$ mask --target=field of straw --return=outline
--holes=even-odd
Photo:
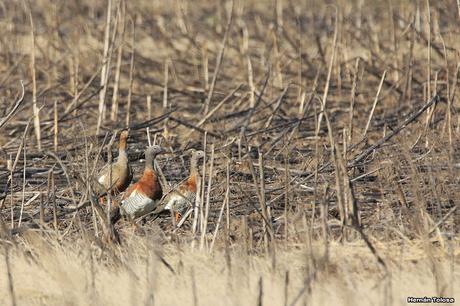
[[[460,185],[460,100],[458,96],[460,60],[460,1],[283,0],[107,1],[19,0],[0,3],[0,305],[285,305],[406,305],[408,297],[440,297],[460,299]],[[191,148],[205,150],[197,199],[189,218],[179,224],[168,213],[155,220],[150,214],[136,221],[136,226],[125,221],[112,225],[105,211],[110,205],[101,206],[92,196],[88,181],[106,164],[117,157],[118,132],[129,128],[128,155],[136,180],[141,176],[145,161],[144,151],[148,145],[159,144],[168,152],[157,159],[163,189],[171,189],[187,177],[190,160],[187,153]],[[109,239],[111,230],[119,234],[119,244]],[[119,196],[108,200],[118,204]]]

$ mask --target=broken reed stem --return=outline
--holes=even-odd
[[[201,233],[200,250],[202,250],[204,246],[206,232],[207,230],[208,220],[210,201],[210,196],[212,185],[213,170],[214,162],[214,154],[215,150],[214,148],[214,144],[212,144],[211,147],[211,156],[209,172],[208,177],[208,182],[206,198],[206,204],[204,220],[203,229]]]
[[[227,241],[230,229],[230,212],[229,208],[230,184],[230,163],[231,162],[227,161],[226,174],[226,192],[225,196],[226,200],[226,239]]]
[[[460,0],[457,0],[457,6],[459,19],[460,21]]]
[[[413,122],[430,107],[438,103],[440,99],[439,96],[436,95],[429,101],[420,109],[416,112],[411,115],[401,124],[396,128],[393,129],[391,133],[388,134],[370,146],[357,156],[353,160],[349,162],[349,166],[353,166],[357,164],[357,163],[361,161],[375,150],[388,141],[400,132],[411,123]]]
[[[108,158],[107,163],[109,166],[109,177],[108,181],[110,185],[112,185],[113,171],[111,164],[112,165],[113,158],[112,155],[112,147],[113,143],[112,141],[108,144],[107,148]],[[112,197],[112,190],[108,190],[107,193],[107,224],[108,228],[112,227],[111,226],[111,217]],[[113,140],[116,138],[114,137],[111,139]],[[102,223],[105,220],[101,220]]]
[[[334,139],[332,127],[328,117],[327,111],[324,115],[328,130],[328,136],[330,144],[331,158],[335,169],[334,174],[335,174],[336,192],[337,205],[338,207],[340,217],[342,234],[346,234],[344,225],[348,223],[347,207],[344,204],[344,197],[342,181],[340,176],[342,175],[341,170],[339,166],[338,155],[336,144]]]
[[[382,75],[379,85],[378,90],[376,94],[372,108],[363,134],[363,138],[366,137],[368,130],[370,126],[371,121],[376,107],[381,90],[386,76],[387,71],[385,70]]]
[[[48,192],[47,190],[48,196],[47,195],[48,201],[49,202],[47,203],[52,202],[53,212],[53,226],[56,232],[57,232],[58,228],[58,223],[57,208],[55,194],[55,184],[53,168],[51,168],[48,173]]]
[[[427,9],[426,13],[427,21],[426,25],[428,33],[427,42],[427,60],[428,64],[426,68],[427,70],[427,97],[431,97],[431,20],[430,5],[430,1],[426,0]]]
[[[206,101],[205,100],[204,114],[207,114],[209,108],[210,102],[214,93],[217,77],[219,73],[225,50],[227,42],[229,32],[232,22],[233,18],[234,0],[231,0],[231,6],[230,13],[226,27],[224,36],[221,45],[217,59],[216,66],[211,83],[211,85]]]
[[[31,30],[31,41],[32,47],[30,51],[31,60],[30,65],[31,72],[32,78],[32,102],[34,121],[34,128],[37,141],[37,147],[40,152],[41,150],[41,131],[40,124],[39,109],[37,105],[37,94],[36,71],[36,64],[35,62],[36,58],[35,29],[31,9],[30,4],[25,2],[24,2],[28,11]]]
[[[147,106],[147,120],[151,120],[152,118],[152,114],[151,101],[152,103],[151,95],[148,95],[147,98],[146,102]]]
[[[246,26],[245,24],[242,30],[243,30],[243,48],[246,58],[247,71],[248,75],[249,96],[250,108],[253,108],[255,105],[255,87],[254,82],[253,69],[250,55],[248,51],[249,41],[249,34]]]
[[[201,186],[201,190],[200,209],[200,229],[201,233],[203,231],[204,217],[204,213],[203,209],[204,207],[205,185],[206,187],[205,181],[206,177],[206,173],[207,167],[206,169],[207,162],[206,164],[207,154],[207,133],[205,133],[204,136],[203,147],[204,155],[202,168],[203,174],[201,182],[202,182]]]
[[[14,188],[11,188],[11,186],[14,186],[14,173],[19,160],[19,158],[25,143],[25,139],[28,133],[30,125],[31,120],[29,120],[25,128],[23,133],[21,142],[18,148],[14,161],[9,169],[10,170],[10,174],[7,181],[7,187],[9,187],[10,191],[10,201],[11,223],[11,228],[15,227],[14,226],[14,209],[13,196]]]
[[[118,97],[121,69],[122,57],[123,53],[124,41],[126,25],[125,21],[126,17],[126,5],[124,0],[120,0],[120,5],[121,7],[118,13],[122,16],[119,16],[121,23],[120,44],[117,51],[117,59],[115,71],[115,78],[113,84],[112,106],[111,111],[111,121],[117,121],[118,111],[118,105],[119,101]]]
[[[99,135],[100,128],[103,122],[105,109],[105,100],[107,88],[108,74],[109,66],[108,68],[109,54],[110,32],[111,16],[112,12],[112,0],[107,0],[107,11],[105,29],[104,42],[103,53],[101,74],[100,81],[100,85],[102,89],[99,93],[98,122],[97,120],[96,134]]]
[[[200,122],[194,126],[198,128],[200,127],[212,117],[214,113],[218,111],[221,107],[237,93],[243,85],[241,82],[236,88],[221,101],[210,111],[209,111],[203,119],[199,121]],[[192,134],[196,131],[196,129],[192,129],[182,138],[187,139],[189,139]],[[189,142],[184,142],[182,146],[183,147],[185,147],[188,143]]]
[[[202,51],[203,71],[203,75],[204,89],[206,92],[209,88],[209,63],[208,54],[207,41],[204,41],[202,48],[201,47]]]
[[[20,80],[20,82],[22,90],[21,96],[19,98],[14,104],[13,106],[6,115],[0,121],[0,129],[9,121],[16,112],[19,107],[23,102],[24,100],[25,90],[23,80]]]
[[[39,221],[41,226],[43,226],[45,225],[45,221],[44,216],[45,216],[44,205],[44,196],[43,192],[40,193],[39,212]]]
[[[355,65],[355,69],[353,77],[353,81],[351,93],[350,107],[349,114],[350,119],[349,120],[349,128],[348,126],[349,131],[349,135],[348,142],[352,143],[351,142],[353,137],[353,129],[354,109],[355,101],[357,85],[358,80],[359,66],[359,58],[357,58],[356,61]]]
[[[133,81],[134,68],[135,50],[135,20],[131,19],[132,30],[131,53],[130,64],[129,81],[129,85],[127,102],[126,121],[126,128],[128,128],[130,124],[130,115],[132,99]]]
[[[21,225],[23,212],[24,210],[25,197],[26,179],[27,159],[26,150],[27,152],[26,147],[27,145],[26,138],[24,138],[23,159],[23,176],[22,189],[21,206],[18,224],[18,229]]]
[[[58,150],[58,136],[59,132],[58,127],[58,113],[57,100],[55,100],[54,103],[54,151],[57,152]]]
[[[212,241],[210,247],[209,252],[212,253],[215,241],[222,219],[224,210],[227,204],[227,197],[224,197],[224,198],[219,214],[217,222],[212,239]]]
[[[335,58],[337,46],[338,26],[338,8],[334,6],[335,10],[336,10],[335,21],[334,35],[333,40],[332,52],[329,64],[327,78],[325,86],[324,93],[322,98],[321,109],[318,119],[316,131],[316,135],[318,135],[320,130],[324,111],[325,111],[329,88],[332,71],[333,65]]]
[[[264,153],[260,147],[258,151],[259,159],[259,171],[260,199],[260,203],[261,209],[267,222],[263,222],[263,229],[264,237],[265,241],[266,251],[268,251],[269,241],[269,236],[268,232],[266,228],[267,226],[270,228],[270,232],[273,232],[271,227],[272,219],[271,221],[270,207],[267,207],[266,199],[265,194],[266,196],[265,184],[264,161]]]
[[[288,239],[288,222],[289,202],[289,183],[290,179],[289,174],[289,152],[290,151],[286,150],[285,157],[285,180],[284,184],[285,190],[284,213],[284,219],[285,223],[284,228],[285,232],[284,233],[284,238],[287,243]]]
[[[163,110],[167,110],[168,106],[168,88],[169,70],[168,68],[169,64],[169,60],[165,60],[164,65],[164,78],[163,97]]]

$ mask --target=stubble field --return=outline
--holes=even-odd
[[[460,299],[459,190],[459,151],[460,119],[457,93],[460,49],[460,13],[456,1],[316,1],[312,0],[158,1],[59,1],[39,0],[0,2],[0,305],[405,305],[408,297],[440,296]],[[128,155],[136,181],[142,174],[145,147],[158,143],[168,152],[157,159],[164,189],[170,189],[188,176],[189,148],[205,150],[206,157],[200,165],[201,181],[195,212],[178,227],[171,215],[141,217],[136,226],[121,221],[114,226],[121,243],[110,242],[105,236],[112,225],[99,212],[107,208],[91,201],[90,178],[110,160],[117,158],[118,131],[129,128]],[[116,204],[119,196],[109,200]]]

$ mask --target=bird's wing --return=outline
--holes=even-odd
[[[125,199],[121,202],[121,206],[123,214],[128,215],[132,217],[136,217],[143,214],[149,210],[149,209],[153,209],[154,201],[138,190],[134,190],[130,195],[130,196]]]

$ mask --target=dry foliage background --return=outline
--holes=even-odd
[[[0,1],[0,200],[0,305],[178,305],[306,305],[310,304],[405,305],[407,296],[445,296],[459,298],[459,248],[458,171],[460,123],[458,95],[460,13],[456,1],[312,1],[273,0],[197,1],[54,1]],[[203,177],[198,226],[195,232],[189,219],[177,230],[170,217],[140,219],[136,232],[126,224],[116,225],[122,237],[122,245],[107,243],[103,238],[104,225],[97,217],[86,188],[72,175],[79,172],[87,178],[117,153],[110,141],[117,130],[130,127],[129,156],[138,178],[143,168],[143,152],[148,143],[158,142],[170,151],[157,160],[171,186],[187,177],[188,158],[182,155],[188,148],[203,148],[208,156],[201,168]],[[21,80],[25,94],[21,100]]]

